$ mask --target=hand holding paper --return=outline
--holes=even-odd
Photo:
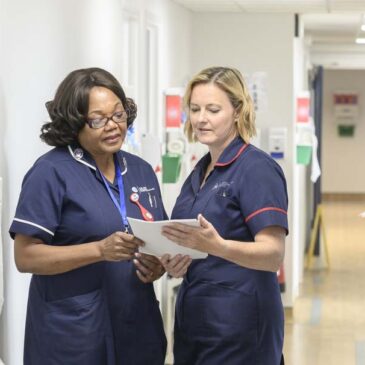
[[[135,252],[133,262],[137,268],[136,273],[140,280],[145,283],[149,283],[154,281],[158,279],[163,275],[165,271],[163,266],[159,259],[155,256],[139,252]]]
[[[160,221],[152,222],[131,218],[127,218],[130,224],[134,235],[145,242],[145,246],[139,248],[140,252],[151,254],[160,257],[166,254],[170,254],[172,257],[178,254],[187,255],[194,259],[206,258],[207,254],[188,247],[181,246],[166,237],[162,235],[162,227],[175,223],[182,223],[190,226],[199,227],[199,222],[195,219]]]
[[[162,235],[179,245],[183,246],[187,248],[204,252],[217,256],[221,256],[222,250],[225,246],[224,239],[219,234],[212,224],[199,213],[197,222],[198,224],[193,226],[184,224],[181,224],[185,222],[174,221],[170,221],[165,225],[163,227]]]
[[[171,258],[169,254],[166,254],[160,258],[160,261],[166,271],[171,276],[176,278],[180,278],[184,276],[187,272],[188,268],[192,261],[192,257],[188,256],[187,255],[183,256],[180,254],[177,255],[172,257]]]

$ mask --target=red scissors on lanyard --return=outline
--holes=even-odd
[[[145,207],[143,207],[139,201],[139,194],[137,193],[132,193],[130,196],[130,201],[136,204],[140,210],[141,213],[144,220],[147,221],[154,221],[154,217],[153,216]]]

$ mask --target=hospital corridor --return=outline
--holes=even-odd
[[[365,0],[0,0],[0,365],[365,365]]]
[[[365,267],[364,262],[365,250],[363,229],[364,221],[358,214],[363,211],[365,200],[355,201],[344,198],[340,200],[331,198],[324,203],[324,222],[329,246],[330,264],[330,269],[318,269],[314,268],[305,272],[300,294],[295,303],[293,310],[286,312],[286,320],[284,348],[285,357],[288,364],[304,365],[309,364],[320,364],[335,365],[340,364],[357,365],[365,363],[365,317],[364,313],[365,293],[364,289]]]

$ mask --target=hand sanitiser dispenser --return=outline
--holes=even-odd
[[[287,132],[287,128],[283,127],[273,127],[269,129],[269,154],[275,159],[284,159],[285,157],[286,144]]]

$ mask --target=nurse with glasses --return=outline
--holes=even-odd
[[[92,128],[97,129],[102,128],[111,120],[116,123],[126,123],[128,118],[128,115],[126,111],[117,111],[119,112],[115,112],[111,117],[98,118],[94,119],[87,119],[87,122],[91,129]]]
[[[143,243],[133,235],[128,223],[127,216],[144,219],[143,207],[153,221],[167,218],[162,202],[158,181],[151,166],[141,158],[121,150],[128,129],[136,118],[136,106],[132,99],[127,98],[119,82],[107,71],[97,68],[74,70],[62,81],[53,100],[46,104],[50,118],[41,128],[41,139],[54,148],[38,158],[25,176],[10,233],[14,239],[16,264],[19,271],[33,273],[29,290],[24,349],[24,365],[123,365],[164,365],[166,342],[159,306],[154,293],[153,282],[163,274],[164,270],[157,258],[139,253],[138,249]],[[128,198],[138,191],[138,204]]]

